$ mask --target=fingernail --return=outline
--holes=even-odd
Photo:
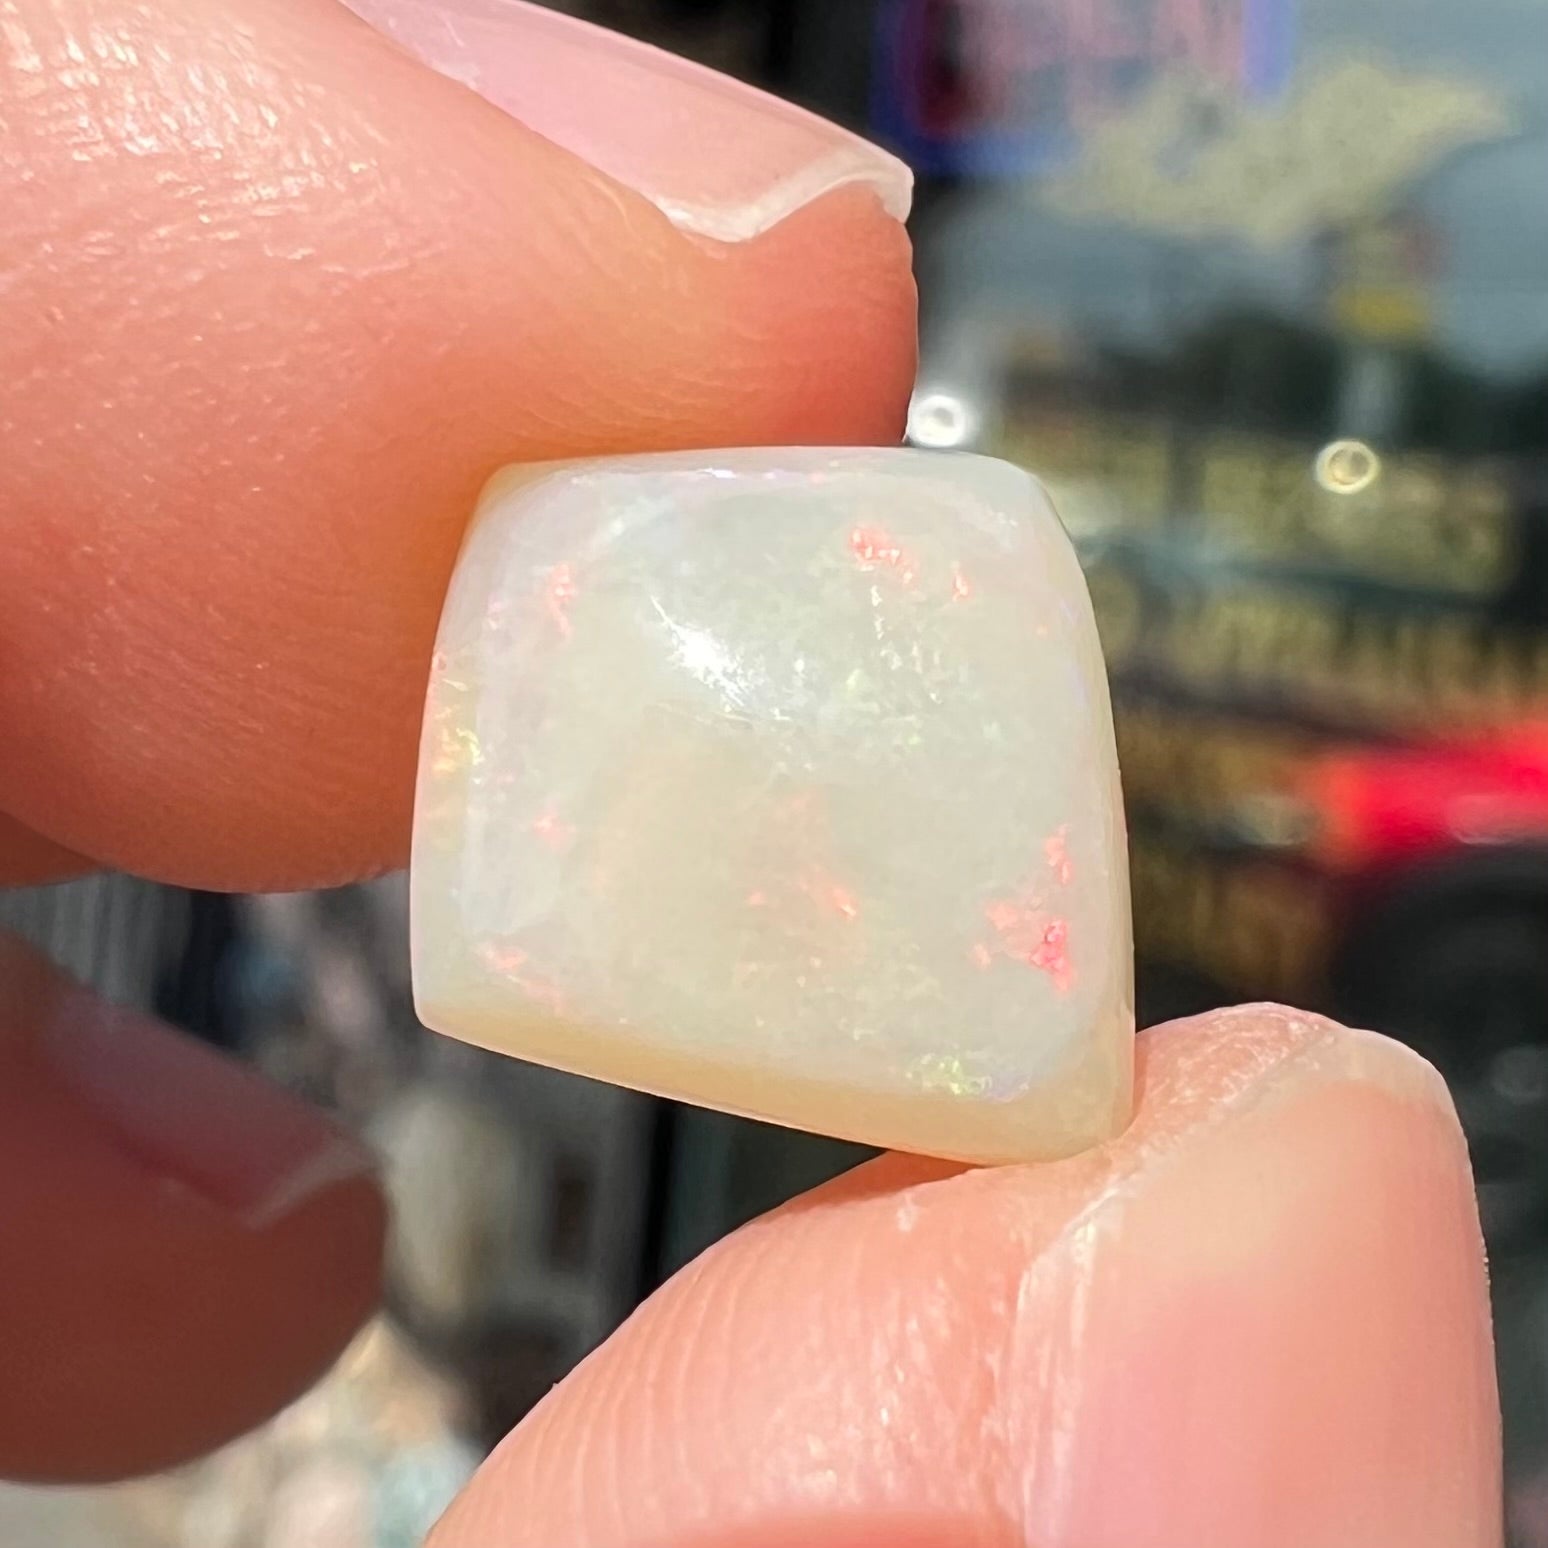
[[[344,0],[348,7],[426,65],[477,92],[531,128],[655,203],[681,229],[725,242],[748,241],[832,190],[851,185],[870,187],[889,214],[902,221],[910,209],[912,174],[900,160],[847,130],[732,78],[589,23],[518,0]]]
[[[105,1003],[69,980],[31,951],[8,942],[0,946],[0,1019],[22,1029],[11,1046],[18,1055],[19,1078],[41,1080],[40,1099],[62,1102],[84,1113],[92,1132],[121,1150],[126,1165],[139,1166],[258,1230],[274,1224],[329,1187],[376,1170],[369,1151],[321,1112],[268,1082],[255,1071],[141,1014]]]
[[[431,1027],[544,1063],[871,1144],[981,1162],[1065,1156],[1110,1136],[1129,1116],[1133,1024],[1125,842],[1102,657],[1081,570],[1042,488],[1022,470],[992,459],[897,450],[784,450],[649,455],[528,470],[493,485],[451,582],[427,705],[412,858],[413,974],[421,1014]]]

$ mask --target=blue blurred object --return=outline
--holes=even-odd
[[[1018,179],[1066,164],[1078,153],[1083,135],[1132,102],[1165,72],[1192,72],[1218,89],[1250,101],[1268,99],[1284,88],[1291,74],[1295,0],[1229,0],[1206,6],[1187,0],[1146,0],[1142,4],[1084,0],[1077,4],[1017,3],[1013,0],[882,0],[875,10],[870,130],[925,175],[945,178]]]

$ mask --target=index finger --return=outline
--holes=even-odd
[[[20,0],[0,103],[0,271],[0,419],[8,454],[0,462],[0,713],[13,753],[0,768],[0,811],[69,851],[185,885],[252,888],[328,884],[386,869],[405,859],[418,716],[438,607],[467,513],[485,476],[506,462],[691,445],[866,442],[897,437],[913,366],[913,291],[899,202],[907,174],[837,131],[786,133],[769,99],[714,98],[713,132],[695,132],[694,81],[670,67],[653,86],[597,40],[553,54],[555,69],[598,72],[568,93],[541,92],[517,70],[498,78],[503,106],[570,117],[529,127],[415,60],[328,0]],[[676,135],[645,135],[609,163],[639,194],[538,131],[598,157],[653,100],[668,125],[687,94]],[[783,190],[755,219],[716,224],[682,197],[695,173],[684,143],[701,159],[709,208]],[[767,142],[810,165],[753,164],[745,187],[727,160]],[[528,11],[507,6],[503,46],[515,54],[534,46]],[[729,133],[737,114],[765,115],[769,132]],[[651,145],[675,159],[659,184],[650,180]]]

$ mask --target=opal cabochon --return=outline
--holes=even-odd
[[[416,1003],[428,1026],[516,1056],[697,1103],[881,1146],[981,1162],[1060,1157],[1110,1137],[1130,1115],[1133,1017],[1125,839],[1106,679],[1088,596],[1074,552],[1040,484],[1020,469],[986,458],[895,450],[785,449],[655,455],[510,470],[487,489],[448,591],[428,692],[413,838],[412,927]]]

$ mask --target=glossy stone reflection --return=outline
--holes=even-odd
[[[1003,462],[911,451],[705,452],[553,466],[505,474],[491,486],[457,569],[442,622],[426,714],[413,854],[414,974],[421,1015],[434,1028],[524,1057],[691,1100],[881,1145],[985,1161],[1070,1153],[1112,1133],[1128,1116],[1132,1009],[1124,842],[1105,678],[1082,576],[1037,482]]]

